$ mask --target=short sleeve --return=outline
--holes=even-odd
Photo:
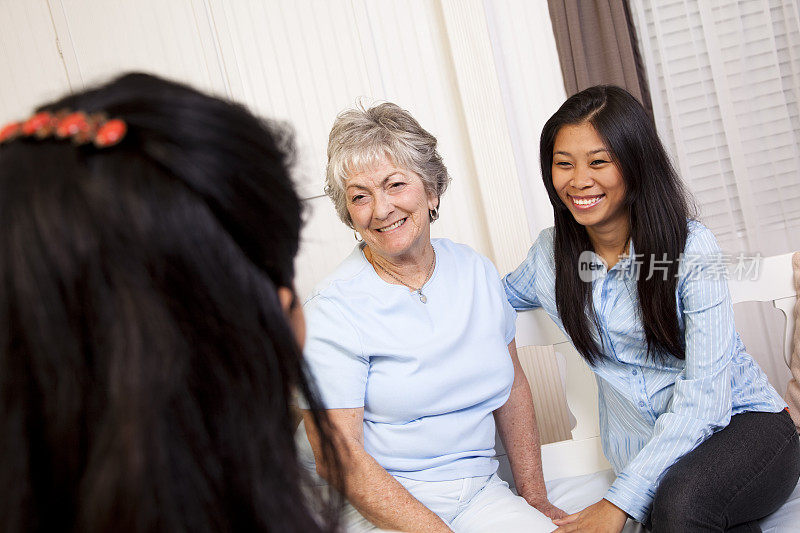
[[[307,329],[307,336],[304,351],[304,356],[312,379],[315,383],[324,407],[328,409],[363,407],[370,360],[364,355],[359,334],[348,319],[345,311],[338,303],[319,294],[309,300],[304,307]]]
[[[516,333],[516,322],[517,314],[516,310],[512,307],[508,301],[504,299],[503,303],[505,324],[505,343],[510,344],[514,340]]]
[[[496,267],[488,258],[483,257],[484,265],[488,282],[498,295],[502,307],[503,327],[505,343],[509,344],[514,340],[516,333],[516,324],[517,312],[507,299],[503,282]]]

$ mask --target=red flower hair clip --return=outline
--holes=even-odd
[[[54,114],[46,111],[36,113],[25,121],[9,123],[0,129],[0,145],[20,137],[34,137],[38,139],[43,139],[53,136],[59,139],[70,139],[75,145],[82,145],[92,142],[97,148],[104,148],[112,146],[120,142],[124,137],[127,131],[127,125],[121,118],[109,119],[102,113],[87,114],[81,111],[62,110]]]
[[[19,136],[21,132],[22,126],[22,122],[13,122],[6,125],[0,129],[0,144],[15,138]]]

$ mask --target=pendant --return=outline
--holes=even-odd
[[[422,290],[417,290],[418,293],[420,301],[424,304],[427,302],[427,298],[426,297],[421,291]]]

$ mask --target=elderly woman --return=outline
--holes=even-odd
[[[430,226],[439,216],[440,199],[450,179],[436,147],[437,142],[409,113],[389,102],[371,108],[346,111],[337,117],[328,142],[327,191],[343,223],[354,229],[360,242],[336,270],[316,288],[306,304],[308,335],[305,354],[328,414],[341,436],[338,443],[344,474],[339,487],[350,501],[345,516],[351,530],[388,529],[408,531],[552,531],[555,527],[549,518],[565,516],[546,499],[532,397],[514,348],[515,313],[506,300],[497,271],[490,261],[464,245],[430,237]],[[495,422],[506,447],[520,496],[515,496],[495,472]],[[306,429],[315,455],[317,471],[326,478],[311,417],[305,416]]]

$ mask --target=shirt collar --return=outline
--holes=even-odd
[[[636,259],[636,254],[632,238],[630,238],[628,242],[628,254],[621,257],[619,261],[609,270],[618,270],[625,273],[629,276],[635,275],[634,271],[636,268],[638,263]]]

